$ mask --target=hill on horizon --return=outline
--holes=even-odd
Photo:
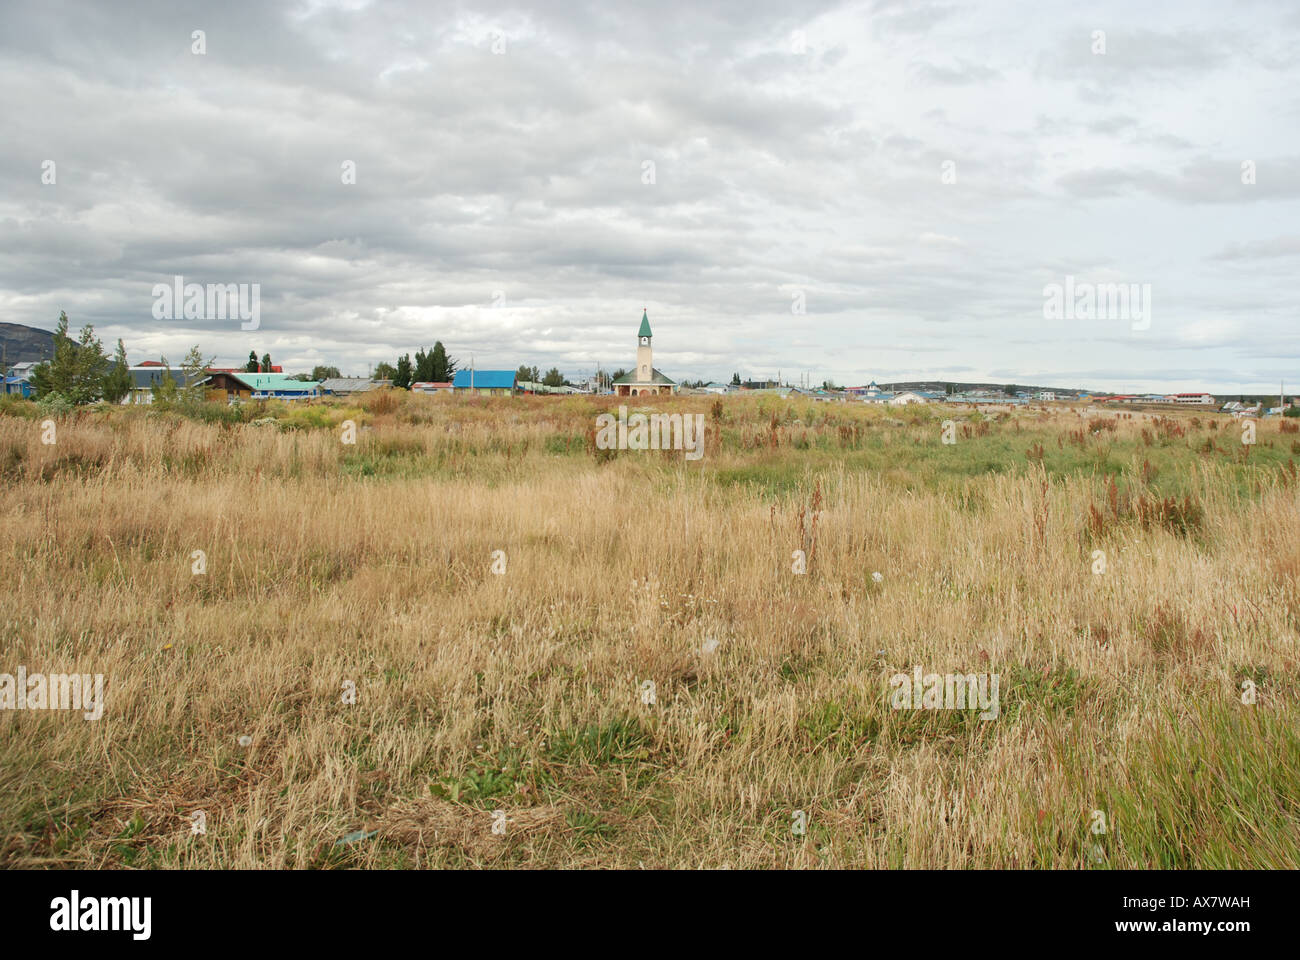
[[[11,322],[0,322],[0,354],[7,368],[16,363],[47,360],[52,358],[54,346],[54,332]]]
[[[878,384],[882,390],[889,390],[893,392],[912,391],[927,391],[943,393],[950,382],[958,392],[966,392],[979,389],[1002,390],[1010,384],[1005,382],[995,383],[977,383],[950,381],[929,380],[921,381],[894,382],[886,384]],[[1050,391],[1057,393],[1073,393],[1085,392],[1084,388],[1040,386],[1017,382],[1013,385],[1019,390],[1030,392]]]

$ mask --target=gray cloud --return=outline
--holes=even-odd
[[[295,371],[323,361],[354,371],[439,340],[483,366],[556,365],[570,374],[629,364],[641,307],[651,310],[659,368],[678,378],[809,369],[839,382],[900,379],[923,358],[926,375],[1002,379],[1141,376],[1154,387],[1194,374],[1208,387],[1270,377],[1300,358],[1291,329],[1298,302],[1287,269],[1300,182],[1300,136],[1294,131],[1297,17],[1287,4],[1255,3],[1249,17],[1232,18],[1207,2],[1156,14],[1105,2],[1082,22],[1075,7],[1045,5],[1035,16],[966,4],[883,2],[582,3],[531,8],[508,2],[425,4],[378,0],[298,0],[286,3],[51,3],[0,8],[0,77],[7,131],[0,141],[0,318],[50,328],[61,309],[109,339],[124,338],[133,357],[182,355],[194,341],[229,362],[266,350]],[[1041,288],[1065,275],[1156,284],[1157,310],[1150,335],[1045,323]],[[233,321],[154,321],[151,288],[177,274],[198,282],[259,282],[263,329],[243,333]],[[1107,30],[1107,55],[1090,53],[1091,30]],[[191,54],[191,32],[202,29],[208,52]],[[1256,163],[1256,184],[1241,183],[1242,161]],[[56,162],[57,183],[40,182],[44,161]],[[807,315],[790,312],[795,293],[806,297]],[[356,184],[340,180],[346,162],[356,163]]]

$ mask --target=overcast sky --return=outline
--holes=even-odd
[[[61,309],[111,343],[123,337],[131,359],[180,358],[194,342],[227,365],[267,351],[290,373],[329,363],[350,374],[442,340],[453,357],[485,369],[556,365],[569,376],[632,365],[642,307],[654,326],[656,366],[673,379],[809,375],[843,384],[923,378],[1076,385],[1104,389],[1275,390],[1280,378],[1300,389],[1300,2],[1005,3],[768,0],[429,4],[393,2],[41,2],[0,4],[0,319],[52,329]],[[154,319],[154,285],[179,275],[195,283],[259,283],[260,329],[241,332],[239,319]],[[1044,318],[1045,286],[1073,282],[1150,284],[1149,320]]]

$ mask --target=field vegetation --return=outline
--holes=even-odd
[[[618,406],[613,398],[469,398],[381,392],[354,401],[48,410],[27,401],[0,401],[0,576],[5,584],[0,672],[104,674],[105,712],[98,721],[67,711],[0,711],[0,863],[15,866],[310,868],[458,867],[749,868],[1293,868],[1300,864],[1300,482],[1295,421],[1261,420],[1255,445],[1241,443],[1242,423],[1217,414],[1152,415],[1069,409],[878,408],[765,398],[672,398],[632,407],[705,415],[705,456],[596,449],[595,415]],[[999,675],[1000,711],[892,709],[890,677],[923,673]]]

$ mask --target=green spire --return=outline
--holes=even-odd
[[[652,335],[646,312],[643,307],[643,316],[638,334],[638,338],[643,337],[651,337]]]

